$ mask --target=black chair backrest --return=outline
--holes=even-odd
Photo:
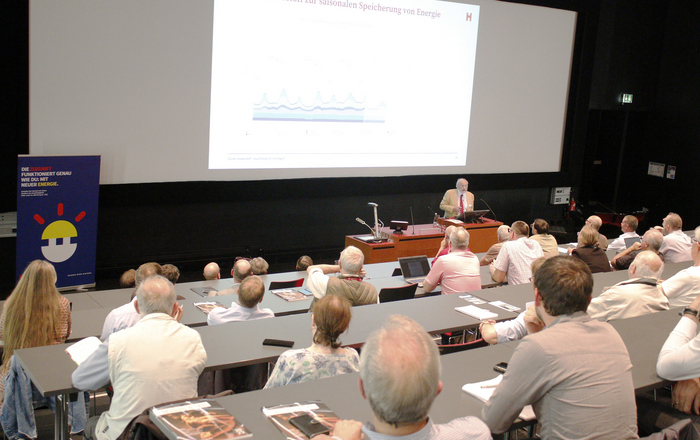
[[[268,290],[281,289],[287,288],[300,287],[303,285],[304,280],[305,279],[301,278],[296,280],[282,281],[270,281],[270,285]]]
[[[379,297],[380,303],[402,300],[411,299],[415,297],[415,293],[417,289],[417,283],[413,283],[408,285],[399,287],[385,288],[381,289],[379,293]]]

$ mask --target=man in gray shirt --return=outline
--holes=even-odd
[[[634,389],[631,374],[631,363],[624,343],[613,327],[606,323],[593,319],[585,312],[591,300],[593,278],[586,264],[577,259],[562,257],[554,257],[544,262],[534,275],[535,308],[538,318],[546,325],[543,329],[524,338],[514,352],[501,382],[483,408],[482,418],[494,434],[507,431],[525,405],[532,405],[541,427],[541,438],[578,439],[638,439]]]

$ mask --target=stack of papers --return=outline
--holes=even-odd
[[[457,307],[456,306],[455,310],[461,313],[465,314],[474,318],[478,320],[485,320],[494,318],[498,317],[498,314],[485,309],[480,308],[473,305]]]
[[[465,384],[462,388],[463,391],[475,397],[484,402],[486,402],[491,396],[498,385],[501,381],[503,376],[499,374],[498,376],[492,379],[480,382]],[[524,407],[519,415],[520,420],[528,421],[536,419],[532,406],[530,405]]]

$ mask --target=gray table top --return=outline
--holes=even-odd
[[[359,373],[353,373],[305,383],[289,385],[272,389],[255,391],[217,399],[225,408],[245,425],[253,434],[254,438],[275,439],[285,438],[263,414],[260,408],[319,399],[330,408],[342,419],[352,419],[364,422],[371,420],[372,414],[368,402],[361,396],[358,385]],[[498,374],[491,368],[497,363],[509,359],[514,348],[508,344],[489,347],[441,356],[443,389],[432,405],[430,416],[435,423],[445,423],[455,418],[471,415],[479,417],[483,403],[460,389],[465,383],[490,379]]]
[[[311,346],[311,315],[304,314],[286,316],[254,321],[235,322],[212,326],[197,327],[208,355],[206,370],[221,369],[275,360],[286,348],[263,346],[262,341],[266,338],[291,340],[295,342],[294,349]],[[469,304],[457,295],[443,295],[353,308],[353,318],[348,332],[341,337],[342,345],[361,346],[370,333],[381,325],[386,317],[392,314],[403,314],[416,320],[430,332],[438,333],[476,327],[480,321],[455,311],[455,307]],[[19,350],[15,353],[37,387],[45,395],[56,395],[71,390],[70,375],[76,366],[65,351],[66,345],[53,345]],[[512,319],[517,315],[492,306],[484,305],[480,307],[499,313],[499,319]],[[47,368],[47,360],[51,361],[51,368]]]
[[[610,321],[611,325],[617,330],[627,347],[633,367],[632,372],[635,389],[639,391],[645,391],[656,388],[668,382],[658,377],[656,370],[656,362],[661,348],[671,332],[680,319],[679,313],[683,308],[675,308],[670,310],[631,318]]]

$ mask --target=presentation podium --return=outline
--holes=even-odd
[[[379,243],[367,242],[357,237],[365,237],[369,234],[345,236],[345,246],[354,245],[363,252],[365,259],[365,264],[396,261],[400,257],[423,255],[434,257],[437,253],[444,235],[444,228],[450,225],[452,221],[448,219],[439,219],[438,226],[431,224],[422,224],[412,225],[401,235],[394,234],[390,228],[384,228],[380,231],[388,236],[388,241]],[[461,224],[470,234],[469,249],[475,253],[486,252],[493,244],[497,243],[497,228],[503,223],[488,219],[483,219],[484,223]]]

